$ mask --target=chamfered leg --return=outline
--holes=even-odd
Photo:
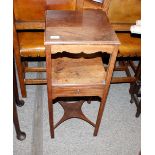
[[[111,55],[108,68],[107,70],[106,83],[104,87],[104,91],[102,92],[104,92],[102,97],[99,109],[97,118],[96,123],[95,129],[94,132],[94,136],[97,136],[98,132],[102,117],[106,101],[107,96],[109,91],[110,84],[113,71],[115,64],[116,57],[118,52],[118,46],[115,46],[112,54]]]
[[[51,73],[52,67],[51,51],[51,50],[50,46],[46,46],[46,72],[47,82],[47,86],[48,102],[49,118],[50,130],[51,138],[54,138],[54,128],[53,113],[53,109],[52,94],[52,85],[51,81],[52,77]]]

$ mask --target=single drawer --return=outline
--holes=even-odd
[[[99,85],[101,86],[79,86],[77,87],[73,86],[57,87],[52,87],[52,97],[53,99],[57,97],[71,97],[76,96],[74,97],[81,96],[97,96],[102,97],[103,93],[103,90],[104,86],[102,85],[103,86]]]

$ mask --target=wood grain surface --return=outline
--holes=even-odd
[[[58,11],[48,10],[46,14],[46,22],[45,39],[45,43],[46,45],[51,44],[103,44],[119,44],[119,42],[115,33],[111,27],[111,26],[106,15],[106,13],[101,10],[93,10],[73,11]]]

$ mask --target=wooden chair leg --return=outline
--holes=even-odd
[[[18,117],[16,105],[21,106],[25,105],[24,104],[24,101],[21,100],[20,102],[18,93],[17,84],[15,72],[15,67],[13,63],[13,95],[14,93],[13,100],[13,120],[17,136],[17,139],[22,141],[23,140],[26,138],[26,134],[20,130],[20,127]]]
[[[22,64],[23,72],[23,76],[25,80],[25,74],[26,76],[25,72],[26,74],[25,68],[28,68],[28,62],[27,61],[23,61]]]
[[[19,100],[19,98],[17,86],[17,81],[16,77],[15,66],[13,62],[13,88],[15,101],[16,105],[20,107],[24,105],[24,101],[23,100]]]
[[[24,82],[24,74],[23,70],[22,63],[19,64],[17,60],[16,62],[17,66],[17,70],[19,79],[19,81],[21,92],[22,97],[26,97],[27,96],[26,91],[26,86]]]
[[[28,61],[24,61],[23,63],[24,67],[28,67]]]
[[[130,102],[131,104],[134,103],[134,98],[132,93],[131,96]]]
[[[126,72],[127,77],[131,77],[131,74],[129,70],[129,62],[124,62],[124,64],[126,67],[125,74]]]
[[[141,77],[141,61],[139,61],[136,71],[135,76],[137,80],[140,80],[141,79],[140,75]]]
[[[20,85],[22,97],[26,97],[26,87],[24,81],[24,71],[22,65],[21,59],[20,50],[18,39],[17,33],[16,31],[15,24],[13,27],[13,47],[14,57],[16,62],[18,75]]]
[[[130,84],[130,86],[129,93],[131,94],[131,98],[130,103],[131,103],[135,102],[137,109],[136,115],[134,116],[139,117],[141,113],[141,100],[140,100],[137,98],[141,96],[140,92],[141,86],[140,82],[141,76],[140,78],[141,74],[141,62],[139,62],[138,67],[136,69],[135,76],[136,80],[135,82]]]
[[[21,141],[25,139],[26,138],[26,134],[25,133],[21,131],[19,123],[17,111],[16,106],[15,99],[14,97],[13,106],[13,120],[16,132],[17,136],[17,139]]]
[[[140,116],[141,112],[141,99],[137,105],[137,111],[135,116],[138,117]]]
[[[129,60],[129,63],[131,67],[134,72],[135,74],[136,72],[136,67],[132,60]]]
[[[141,112],[141,100],[138,99],[138,98],[140,94],[139,95],[140,86],[138,82],[136,82],[130,85],[129,93],[131,94],[131,98],[130,103],[134,103],[133,102],[136,104],[137,110],[136,115],[134,116],[138,117],[139,117],[139,116]]]

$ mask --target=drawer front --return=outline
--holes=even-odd
[[[87,87],[89,86],[85,87],[86,86],[76,87],[69,86],[67,87],[52,87],[52,95],[53,99],[57,97],[71,97],[76,96],[74,97],[81,96],[97,96],[102,97],[103,93],[103,88],[104,88],[103,86],[101,87],[102,86],[94,87],[95,86],[91,87],[93,86]]]

